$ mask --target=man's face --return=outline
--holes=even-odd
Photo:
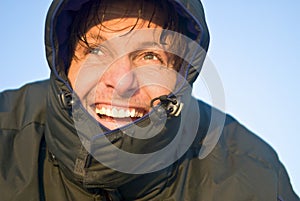
[[[114,18],[105,20],[101,25],[93,26],[86,34],[89,48],[79,42],[75,50],[75,55],[70,66],[68,76],[70,82],[74,90],[79,97],[83,105],[92,116],[99,122],[106,127],[112,130],[123,126],[147,114],[151,110],[150,101],[155,98],[162,95],[168,95],[175,87],[177,73],[174,69],[173,57],[165,49],[167,44],[161,44],[159,39],[163,28],[157,23],[142,19],[137,20],[135,17],[123,18]],[[135,26],[134,30],[130,31],[134,24]]]

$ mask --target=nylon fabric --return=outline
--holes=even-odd
[[[96,160],[90,153],[92,151],[102,153],[112,165],[116,162],[114,153],[110,152],[105,146],[85,146],[80,137],[87,133],[79,133],[74,122],[78,116],[73,116],[72,112],[61,103],[61,95],[65,93],[73,94],[66,74],[67,70],[65,56],[68,51],[67,40],[73,18],[82,5],[91,0],[54,0],[47,15],[45,31],[45,44],[47,60],[51,69],[50,80],[29,84],[17,90],[7,91],[0,93],[0,189],[1,201],[145,201],[217,201],[221,200],[236,201],[244,200],[251,201],[272,201],[276,200],[299,201],[299,197],[294,193],[287,174],[276,153],[270,146],[227,114],[224,127],[217,144],[205,158],[200,159],[199,154],[206,145],[203,140],[219,125],[213,124],[213,129],[209,130],[212,114],[225,115],[224,113],[194,98],[187,99],[183,113],[191,114],[190,118],[170,118],[157,137],[149,140],[140,140],[131,138],[125,134],[131,127],[122,130],[108,131],[100,139],[107,139],[118,148],[132,153],[143,154],[156,151],[170,144],[179,130],[183,145],[186,137],[192,135],[192,127],[198,126],[197,132],[187,150],[181,155],[177,153],[172,156],[178,159],[166,167],[157,171],[139,174],[125,173],[109,167]],[[197,77],[204,61],[209,42],[209,35],[206,23],[202,3],[198,0],[167,0],[176,7],[176,12],[187,19],[190,34],[202,49],[192,62],[194,65],[185,72],[188,83],[192,84]],[[95,121],[85,114],[84,119],[88,126],[95,126]],[[148,119],[140,119],[135,123],[140,126],[146,126]],[[191,115],[199,111],[199,121],[193,122],[197,118]],[[182,87],[182,94],[189,89]],[[180,123],[187,126],[180,128]]]

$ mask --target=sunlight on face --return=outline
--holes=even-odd
[[[92,27],[86,34],[89,47],[87,47],[81,43],[77,44],[74,57],[69,68],[68,78],[74,90],[87,110],[96,120],[109,129],[115,129],[123,126],[147,114],[150,110],[150,103],[152,99],[162,95],[167,95],[174,89],[176,81],[176,72],[174,69],[173,58],[165,49],[166,44],[161,44],[159,39],[163,29],[159,24],[140,19],[136,25],[137,18],[117,18],[109,19],[96,26]],[[132,26],[136,24],[135,29],[131,30]]]

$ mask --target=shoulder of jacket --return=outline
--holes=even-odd
[[[207,127],[210,125],[210,121],[212,113],[215,112],[219,116],[223,116],[224,120],[224,124],[222,127],[222,131],[220,135],[217,143],[214,149],[220,149],[220,151],[228,154],[242,157],[247,158],[270,168],[278,168],[279,164],[278,156],[274,149],[270,145],[257,135],[248,129],[234,118],[232,116],[225,113],[201,101],[198,101],[201,112],[201,118],[205,118],[207,120],[201,120],[205,123],[200,123],[200,127]],[[207,130],[207,128],[201,130]]]
[[[249,200],[255,198],[258,200],[272,200],[276,199],[277,193],[277,187],[279,180],[278,173],[281,167],[277,154],[271,146],[236,120],[231,116],[205,103],[198,101],[201,115],[200,129],[198,133],[205,132],[205,134],[198,134],[204,136],[201,141],[198,141],[198,150],[197,155],[189,155],[193,159],[186,160],[189,165],[189,173],[194,176],[190,178],[191,189],[194,189],[195,183],[201,182],[201,187],[196,191],[194,197],[203,196],[202,200],[218,200],[219,196],[224,200]],[[215,129],[208,129],[211,124],[211,119],[213,112],[221,115],[226,119],[219,124],[215,124],[215,128],[221,127],[221,131],[218,136],[214,134]],[[206,148],[209,152],[201,156]]]
[[[222,143],[230,153],[237,155],[243,155],[251,160],[255,160],[265,166],[271,168],[278,168],[279,162],[278,156],[275,150],[265,141],[260,137],[251,131],[231,116],[227,115],[223,133],[223,137],[221,139],[220,143]]]
[[[12,90],[7,90],[0,93],[0,129],[13,129],[18,130],[27,125],[34,122],[39,124],[43,124],[45,119],[46,101],[46,97],[48,92],[49,81],[46,80],[36,82],[27,84],[18,89]]]

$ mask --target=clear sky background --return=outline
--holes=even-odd
[[[218,71],[222,81],[226,97],[226,111],[270,144],[277,152],[288,172],[295,191],[300,195],[300,116],[300,89],[300,11],[300,0],[281,1],[277,0],[259,0],[247,1],[231,0],[225,1],[203,0],[211,36],[211,42],[208,56]],[[1,46],[0,55],[0,90],[17,88],[28,82],[49,78],[49,69],[45,58],[44,45],[44,24],[46,13],[51,0],[29,0],[25,1],[15,0],[0,0],[0,42]],[[194,88],[194,94],[208,102],[212,101],[200,78]]]

